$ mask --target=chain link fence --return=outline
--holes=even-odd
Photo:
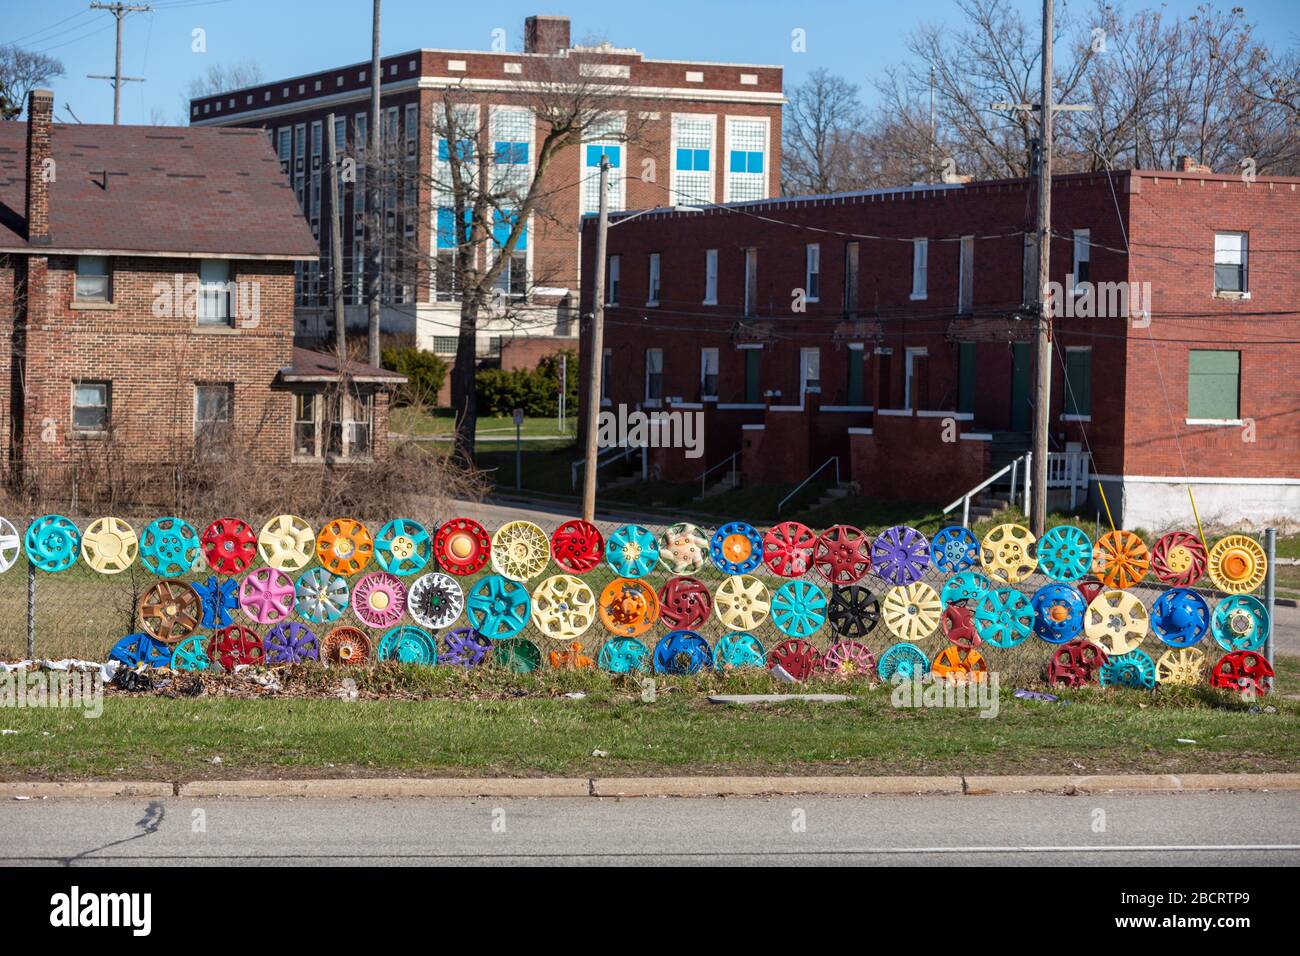
[[[138,608],[142,597],[159,579],[138,559],[119,574],[100,574],[79,558],[68,570],[52,573],[34,568],[21,548],[12,565],[0,577],[0,660],[76,658],[103,662],[118,639],[142,630]],[[763,605],[792,581],[808,582],[831,600],[833,587],[812,567],[795,579],[776,574],[763,561],[749,574],[763,586],[744,599],[745,611],[724,621],[717,611],[718,592],[730,576],[708,561],[688,575],[703,584],[714,606],[703,622],[692,628],[715,649],[724,637],[743,631],[753,636],[766,653],[794,636],[808,641],[822,654],[834,643],[850,638],[867,646],[876,661],[904,637],[887,625],[883,608],[892,586],[873,569],[857,583],[871,593],[858,599],[870,609],[851,633],[827,620],[810,632],[796,631]],[[598,660],[603,646],[616,638],[598,614],[585,632],[563,637],[545,634],[533,616],[517,636],[535,644],[542,666],[571,666],[575,654]],[[1032,636],[1015,647],[1000,649],[985,643],[979,649],[990,670],[998,671],[1003,682],[1041,680],[1055,646]],[[351,606],[338,621],[321,625],[294,617],[320,636],[336,625],[352,625],[365,631],[376,649],[384,632],[401,624],[417,624],[408,612],[384,629],[368,629]],[[610,583],[621,577],[604,559],[580,578],[600,604]],[[938,625],[926,634],[904,635],[932,660],[950,644]],[[661,615],[649,629],[634,635],[652,654],[659,640],[676,628]],[[550,555],[545,568],[524,582],[531,595],[552,575],[570,573]],[[1150,576],[1131,590],[1148,609],[1165,587]],[[930,561],[920,580],[938,596],[951,577]],[[641,579],[662,596],[673,573],[661,562]],[[467,596],[495,570],[491,562],[475,573],[454,578]],[[214,574],[200,554],[192,570],[176,577],[188,583],[207,581]],[[1027,597],[1052,580],[1037,572],[1014,586]],[[550,538],[566,518],[528,515]],[[448,632],[471,624],[465,613],[435,636],[442,657]],[[432,541],[436,527],[449,516],[416,515]],[[267,629],[238,610],[233,619],[264,637]],[[626,524],[604,521],[595,523],[606,542]],[[1153,634],[1141,645],[1154,658],[1166,649]],[[401,579],[407,587],[421,574],[439,570],[435,557],[419,571]],[[368,572],[382,570],[375,560],[348,579],[352,587]],[[660,541],[668,526],[647,522],[641,525]],[[1218,657],[1212,636],[1201,645],[1211,663]],[[1213,609],[1216,594],[1203,579],[1200,591]],[[320,564],[315,560],[288,576],[294,581]],[[372,535],[380,532],[384,518],[365,521]],[[11,520],[22,539],[31,520]],[[188,521],[199,534],[213,518]],[[136,533],[142,533],[150,518],[132,519]],[[267,519],[249,522],[255,533]],[[318,531],[328,520],[308,521]],[[90,519],[75,521],[83,532]],[[551,651],[561,655],[553,665]],[[499,529],[488,525],[489,537]],[[711,537],[714,528],[700,529]],[[214,631],[194,632],[207,637]]]

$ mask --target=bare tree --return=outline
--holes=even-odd
[[[859,87],[823,68],[817,68],[803,82],[789,91],[782,121],[782,187],[787,195],[839,192],[863,188],[871,184],[860,161],[864,153],[867,122],[859,97]]]
[[[29,92],[33,89],[51,82],[54,78],[64,75],[64,68],[61,61],[45,54],[24,50],[14,44],[0,45],[0,120],[15,120],[22,114]]]
[[[434,197],[442,254],[410,246],[401,255],[407,275],[419,274],[413,281],[431,284],[459,302],[458,344],[451,379],[451,402],[456,415],[455,455],[463,464],[473,464],[477,411],[475,384],[478,332],[482,321],[521,323],[536,319],[532,291],[552,280],[545,264],[531,274],[526,269],[525,239],[571,218],[573,196],[580,193],[581,183],[559,182],[553,173],[558,156],[591,140],[625,143],[643,140],[647,116],[629,102],[623,89],[591,66],[596,48],[533,62],[534,76],[519,84],[506,105],[526,111],[529,127],[523,135],[531,147],[521,148],[519,139],[493,129],[501,104],[487,105],[459,88],[448,89],[421,136],[440,145],[428,172],[421,173],[409,158],[382,157],[380,163],[367,163],[367,170],[390,177],[389,190],[404,193],[412,177]],[[417,227],[415,235],[429,234]]]
[[[210,96],[258,84],[263,80],[262,69],[257,62],[250,59],[240,61],[230,65],[215,63],[210,64],[205,72],[191,79],[181,97],[183,122],[188,122],[190,114],[190,103],[192,99]]]

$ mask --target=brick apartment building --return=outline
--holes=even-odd
[[[560,152],[541,184],[548,198],[546,217],[534,216],[514,261],[502,275],[502,292],[526,291],[528,301],[511,308],[511,317],[480,318],[479,357],[499,358],[502,339],[523,336],[560,336],[576,346],[580,218],[599,207],[598,165],[602,152],[611,159],[610,207],[614,209],[654,207],[681,201],[739,201],[779,195],[782,88],[781,67],[652,60],[637,50],[573,45],[567,17],[528,17],[522,53],[420,49],[382,59],[381,106],[385,141],[401,140],[408,162],[419,171],[413,196],[382,198],[392,215],[386,222],[394,243],[427,251],[423,265],[406,263],[399,278],[384,283],[383,330],[414,334],[418,346],[452,357],[459,325],[459,291],[427,263],[452,256],[454,229],[437,227],[440,215],[451,223],[450,197],[430,187],[447,179],[434,167],[447,159],[447,144],[431,128],[449,90],[470,111],[495,155],[492,176],[505,159],[531,169],[546,129],[529,108],[530,89],[546,82],[558,57],[577,61],[583,76],[598,77],[602,89],[619,98],[610,123],[583,143]],[[267,131],[324,253],[319,264],[303,263],[297,289],[299,333],[320,335],[329,325],[329,184],[321,185],[326,115],[335,112],[334,134],[340,156],[366,140],[370,62],[361,62],[192,100],[191,125],[257,127]],[[364,172],[343,187],[343,257],[349,326],[363,326]],[[635,142],[619,141],[635,128]]]
[[[737,452],[745,482],[797,482],[834,455],[864,495],[948,504],[1028,447],[1032,410],[1032,320],[1037,259],[1033,246],[1034,185],[1021,179],[737,203],[696,211],[662,209],[612,223],[608,236],[604,404],[703,412],[705,456],[691,461],[675,450],[650,449],[648,472],[672,480],[693,480]],[[1204,518],[1265,520],[1300,515],[1300,268],[1300,179],[1218,176],[1185,161],[1181,170],[1062,175],[1053,182],[1051,272],[1065,314],[1055,322],[1051,436],[1052,450],[1091,452],[1091,495],[1099,477],[1127,526],[1152,528],[1191,520],[1185,484],[1191,483]],[[1118,303],[1110,283],[1136,283],[1137,297]],[[584,221],[585,250],[594,248],[594,222]],[[583,262],[585,289],[596,265],[588,253]]]
[[[242,130],[52,124],[53,93],[40,89],[30,94],[28,123],[0,122],[0,470],[11,480],[60,482],[192,461],[195,455],[240,456],[251,463],[273,465],[347,458],[368,459],[382,450],[391,373],[362,366],[348,368],[355,386],[345,394],[326,386],[340,379],[332,358],[293,347],[293,277],[295,265],[319,255],[264,135]]]

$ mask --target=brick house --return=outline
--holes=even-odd
[[[293,275],[295,263],[314,260],[319,253],[264,136],[249,131],[52,124],[53,93],[40,89],[31,93],[28,123],[0,122],[0,372],[7,385],[0,397],[0,469],[12,480],[60,482],[109,469],[167,468],[198,456],[237,454],[252,464],[277,465],[382,454],[391,373],[367,368],[344,369],[356,382],[330,399],[311,374],[333,359],[293,348]]]
[[[420,263],[397,264],[406,280],[384,281],[382,329],[412,335],[419,346],[453,359],[459,327],[459,291],[426,263],[451,261],[455,230],[437,228],[440,213],[450,222],[450,199],[430,188],[435,166],[448,151],[430,127],[449,89],[472,113],[498,154],[529,165],[546,132],[528,108],[527,91],[549,77],[557,60],[575,59],[619,101],[612,124],[626,132],[629,115],[644,129],[637,142],[620,143],[613,127],[559,153],[542,184],[549,198],[545,216],[534,216],[521,249],[502,276],[503,290],[516,299],[509,317],[480,317],[477,350],[481,360],[499,361],[503,341],[530,336],[566,338],[576,347],[580,219],[599,204],[598,167],[602,152],[611,159],[610,207],[616,209],[661,206],[676,200],[730,201],[779,195],[782,88],[781,67],[652,60],[637,50],[573,45],[568,18],[536,16],[526,19],[523,52],[416,50],[383,58],[381,96],[385,137],[401,138],[407,160],[419,171],[414,208],[391,196],[382,200],[394,213],[390,225],[395,241],[427,250]],[[329,183],[321,184],[328,113],[335,113],[335,139],[340,156],[366,140],[370,90],[368,60],[192,100],[190,122],[199,127],[256,127],[267,131],[323,252],[319,263],[302,263],[297,286],[299,334],[318,335],[329,326]],[[364,328],[364,176],[362,167],[355,182],[342,184],[343,259],[349,326]]]
[[[703,413],[705,456],[693,461],[670,449],[650,449],[646,472],[671,480],[699,480],[702,471],[738,454],[745,482],[797,482],[833,456],[864,495],[947,504],[1028,448],[1032,408],[1032,308],[1036,278],[1033,182],[1007,180],[768,200],[692,211],[662,209],[614,222],[609,231],[603,403]],[[1062,314],[1055,323],[1050,447],[1065,459],[1090,454],[1089,495],[1099,478],[1128,526],[1155,527],[1191,518],[1185,485],[1192,484],[1203,518],[1262,520],[1300,515],[1300,393],[1297,301],[1300,297],[1300,179],[1215,176],[1188,163],[1183,170],[1064,175],[1054,179],[1051,272]],[[584,221],[585,249],[593,249],[595,222]],[[597,264],[584,256],[584,289]]]

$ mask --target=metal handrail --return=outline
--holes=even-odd
[[[778,503],[776,510],[779,513],[783,506],[817,475],[829,465],[835,463],[836,485],[840,485],[839,456],[833,456],[812,472],[789,494]]]
[[[702,472],[697,478],[701,483],[701,493],[703,494],[705,490],[706,484],[705,480],[709,474],[726,465],[733,462],[741,453],[739,450],[731,455]],[[734,466],[732,470],[734,476]]]
[[[598,454],[596,462],[597,472],[602,467],[627,457],[637,452],[642,451],[642,447],[638,445],[630,445],[628,446],[615,446],[614,453],[602,459]],[[571,487],[576,489],[578,469],[586,464],[586,459],[579,459],[571,462]]]
[[[1027,456],[1022,456],[1017,458],[974,487],[943,509],[941,513],[946,514],[953,510],[965,500],[975,495],[1009,472]]]

